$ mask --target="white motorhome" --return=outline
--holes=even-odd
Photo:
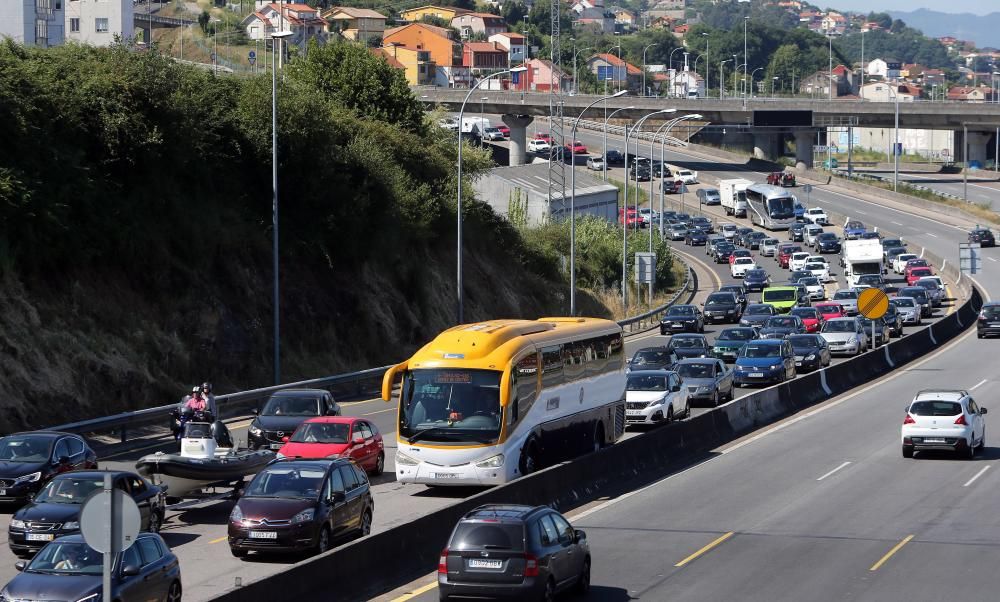
[[[487,128],[492,127],[491,123],[488,119],[476,116],[463,116],[462,120],[461,129],[461,133],[470,133],[474,132],[481,136],[482,136]]]
[[[747,202],[745,192],[747,188],[754,183],[746,179],[728,179],[719,181],[719,187],[721,200],[721,204],[727,215],[733,215],[739,217],[745,217],[747,212]]]
[[[844,275],[850,287],[857,286],[859,276],[866,274],[883,274],[882,250],[881,243],[878,239],[858,239],[854,240],[846,240],[843,244],[842,259],[844,266]]]

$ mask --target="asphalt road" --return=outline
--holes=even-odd
[[[935,191],[950,194],[964,199],[966,194],[969,201],[978,204],[985,204],[1000,211],[1000,178],[993,171],[981,170],[969,176],[966,187],[961,174],[945,174],[914,171],[907,171],[902,166],[898,176],[899,181],[927,187]],[[855,170],[876,175],[889,182],[893,180],[893,172],[889,170]]]
[[[574,525],[587,531],[593,558],[593,589],[587,600],[872,600],[996,599],[1000,578],[994,566],[1000,547],[1000,519],[992,509],[1000,499],[1000,480],[996,465],[1000,450],[990,447],[972,462],[942,454],[920,454],[910,461],[901,458],[899,436],[904,407],[918,390],[933,387],[969,389],[983,407],[999,407],[993,388],[997,371],[997,340],[978,340],[971,331],[932,354],[861,389],[848,393],[717,450],[710,459],[644,488],[570,513]],[[954,220],[900,207],[890,207],[816,186],[810,202],[873,224],[887,224],[910,242],[956,262],[959,242],[965,241],[965,228],[945,223]],[[434,574],[388,593],[383,599],[436,600]],[[982,272],[975,277],[987,296],[1000,294],[996,251],[987,248]],[[701,158],[675,154],[670,158],[702,171],[709,167]],[[720,177],[732,177],[746,172],[722,166]]]

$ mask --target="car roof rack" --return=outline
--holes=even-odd
[[[925,389],[917,391],[917,396],[928,394],[949,393],[958,394],[961,396],[969,396],[968,391],[963,389],[947,389],[940,388],[936,389]]]

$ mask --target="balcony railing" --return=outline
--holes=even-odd
[[[35,0],[36,15],[40,18],[48,18],[52,17],[53,13],[52,9],[51,0]]]

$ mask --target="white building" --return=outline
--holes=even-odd
[[[65,40],[97,46],[108,46],[115,41],[116,36],[126,39],[134,36],[134,6],[132,0],[65,0]]]
[[[491,35],[487,41],[497,44],[508,52],[508,66],[514,66],[527,60],[527,45],[525,36],[514,32],[507,32]]]
[[[689,70],[679,71],[675,69],[667,70],[668,80],[668,96],[684,98],[689,97],[693,92],[700,98],[705,96],[705,89],[704,80],[701,76],[694,72]]]
[[[887,80],[899,79],[902,63],[898,59],[890,58],[876,58],[868,63],[867,70],[867,74],[872,77],[878,77]]]
[[[63,7],[64,0],[1,0],[0,5],[0,38],[8,37],[19,43],[42,47],[48,47],[62,44],[65,38],[65,11]]]
[[[262,6],[248,16],[240,23],[251,40],[259,40],[270,38],[271,34],[282,28],[291,32],[292,36],[287,39],[287,43],[304,50],[309,40],[314,39],[322,43],[326,40],[328,28],[325,20],[320,17],[319,10],[305,4],[297,3],[288,3],[280,4],[272,2]],[[279,12],[279,8],[283,8],[283,12]]]

